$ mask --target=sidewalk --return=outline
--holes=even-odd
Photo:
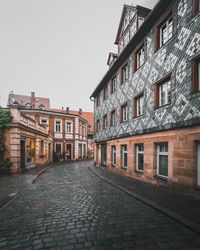
[[[33,168],[34,169],[27,170],[24,172],[19,174],[9,175],[0,175],[0,207],[1,207],[5,204],[11,199],[21,192],[41,174],[49,168],[47,165],[45,166],[41,166]]]
[[[200,199],[196,199],[187,195],[182,194],[168,189],[164,187],[157,186],[150,184],[125,176],[115,173],[107,169],[106,169],[93,166],[88,168],[96,175],[101,178],[108,183],[119,189],[124,192],[134,197],[152,207],[167,215],[188,227],[194,231],[200,233]]]

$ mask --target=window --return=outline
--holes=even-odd
[[[157,83],[156,82],[155,89],[155,108],[161,107],[170,103],[171,101],[171,79],[169,75],[162,80]]]
[[[173,34],[173,22],[172,11],[170,11],[165,17],[155,28],[155,37],[154,41],[155,51],[160,48],[164,45],[172,38]]]
[[[72,133],[72,122],[71,121],[67,121],[66,124],[66,132],[68,133]]]
[[[44,148],[45,150],[44,145],[44,141],[42,139],[40,142],[40,154],[43,155],[45,154],[45,151]]]
[[[131,24],[130,27],[130,36],[133,37],[137,30],[136,21],[135,19]]]
[[[122,67],[121,72],[121,84],[122,84],[127,81],[129,76],[127,75],[129,75],[128,64],[126,64]]]
[[[119,43],[119,54],[122,52],[123,48],[123,41],[122,39]]]
[[[96,106],[98,107],[100,104],[100,98],[99,94],[96,98]]]
[[[43,104],[39,105],[38,109],[39,108],[41,110],[45,110],[45,107]]]
[[[161,143],[163,144],[158,144],[157,147],[157,175],[163,177],[168,177],[168,143]]]
[[[105,101],[108,97],[108,87],[107,84],[103,90],[103,98]]]
[[[144,45],[142,45],[142,46],[136,53],[136,61],[137,59],[136,66],[137,64],[136,69],[139,69],[144,63],[145,58],[145,54]]]
[[[143,23],[144,22],[144,18],[142,17],[138,17],[138,28],[140,28],[140,27]]]
[[[112,166],[116,166],[116,146],[114,145],[112,146],[111,147],[111,162]]]
[[[111,89],[111,94],[116,91],[116,77],[115,77],[113,78],[112,78],[111,82],[111,86],[110,91]]]
[[[127,159],[128,161],[127,156],[127,145],[121,145],[121,167],[123,168],[127,168],[128,164]]]
[[[61,121],[60,120],[56,120],[55,123],[55,132],[62,132],[61,127]]]
[[[107,145],[105,144],[101,144],[101,163],[102,165],[106,165],[107,163]]]
[[[200,56],[198,57],[193,60],[192,67],[192,88],[193,92],[199,91],[200,89]]]
[[[136,145],[136,170],[139,171],[143,171],[144,169],[144,146],[143,144],[140,144]]]
[[[116,112],[114,109],[111,113],[110,121],[110,125],[113,126],[115,125],[116,121]]]
[[[143,93],[141,94],[136,97],[135,96],[134,105],[135,105],[134,108],[135,106],[134,115],[136,117],[142,116],[144,112],[144,95]]]
[[[193,1],[192,4],[193,16],[197,15],[200,10],[200,0],[191,0]]]
[[[41,117],[40,123],[47,126],[48,124],[48,119],[42,118]]]
[[[100,131],[100,121],[99,118],[96,122],[96,132]]]
[[[128,107],[127,103],[121,106],[121,122],[124,122],[128,120]]]
[[[83,134],[83,128],[82,123],[79,123],[79,135],[82,136]]]
[[[103,116],[103,129],[106,129],[108,125],[108,123],[107,114]]]
[[[173,20],[172,15],[160,28],[160,47],[161,47],[167,43],[167,41],[171,39],[173,34]]]
[[[31,109],[31,104],[30,103],[26,103],[25,106],[27,109]]]
[[[56,148],[55,151],[56,149],[56,154],[59,155],[63,154],[62,153],[62,151],[61,144],[56,144]]]
[[[129,32],[127,31],[124,36],[124,46],[126,46],[128,44],[129,40]]]

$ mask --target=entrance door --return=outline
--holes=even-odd
[[[73,159],[72,158],[72,145],[71,144],[67,144],[66,147],[66,156],[67,160]]]
[[[51,143],[49,143],[48,146],[48,157],[50,163],[51,161]]]
[[[21,168],[25,168],[26,160],[26,155],[25,148],[26,150],[25,145],[25,140],[20,140],[20,152],[21,164]]]
[[[200,141],[198,144],[197,159],[197,186],[199,186],[200,188]]]
[[[101,163],[102,165],[106,165],[107,161],[107,149],[106,144],[102,144],[101,147]]]

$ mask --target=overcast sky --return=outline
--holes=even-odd
[[[36,91],[36,96],[43,97],[49,97],[51,101],[51,107],[56,108],[66,107],[68,106],[72,109],[82,108],[86,111],[93,111],[93,103],[88,99],[108,69],[106,64],[109,52],[116,52],[117,48],[114,42],[122,10],[124,4],[143,5],[152,9],[157,0],[52,0],[0,0],[0,106],[7,106],[7,98],[10,91],[19,94],[30,95],[30,91]]]

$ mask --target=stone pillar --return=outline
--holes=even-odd
[[[20,145],[20,129],[18,128],[10,128],[9,133],[10,131],[10,141],[8,149],[10,153],[10,160],[12,163],[11,168],[11,172],[14,173],[21,171],[21,162]]]

